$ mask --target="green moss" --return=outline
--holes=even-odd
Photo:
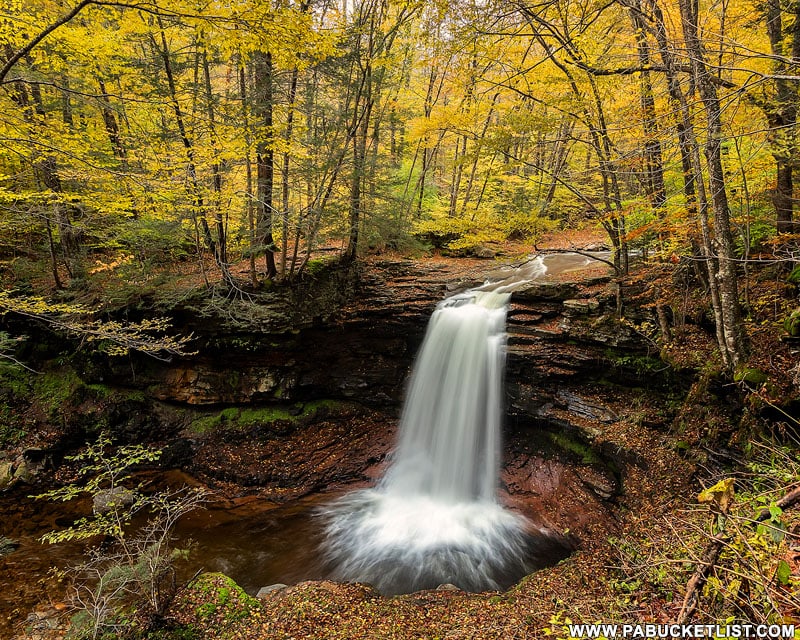
[[[286,405],[259,407],[249,407],[245,408],[233,407],[226,408],[215,414],[198,417],[191,422],[190,428],[194,433],[202,434],[218,429],[245,430],[257,425],[266,425],[283,422],[293,424],[312,418],[324,411],[329,411],[341,406],[341,402],[330,400],[320,400],[300,405]]]
[[[254,610],[260,608],[258,600],[247,594],[239,585],[226,575],[219,573],[207,573],[200,576],[190,585],[190,589],[200,596],[203,601],[195,610],[197,619],[213,621],[216,627],[221,623],[231,623],[244,619]]]
[[[192,421],[190,425],[190,429],[197,434],[203,434],[213,430],[221,424],[221,414],[215,414],[210,416],[203,416]]]
[[[31,394],[32,385],[35,375],[18,366],[5,366],[6,363],[0,363],[0,388],[7,394],[20,398],[26,398]]]
[[[313,259],[309,260],[306,266],[306,270],[309,275],[316,276],[323,272],[328,265],[328,261],[324,259]]]
[[[125,398],[131,401],[141,403],[145,403],[147,400],[147,396],[143,391],[139,390],[126,390],[123,394]]]
[[[791,336],[796,337],[800,335],[800,307],[791,312],[789,316],[784,320],[783,325],[784,330]]]
[[[238,408],[225,408],[220,414],[220,420],[233,421],[237,419],[239,412]]]
[[[102,384],[89,384],[85,387],[93,394],[94,398],[99,399],[103,399],[107,398],[112,395],[113,391],[110,387]]]
[[[756,368],[749,368],[745,367],[736,371],[734,375],[734,380],[737,382],[744,382],[753,386],[760,387],[769,380],[766,373]]]
[[[33,386],[33,396],[51,417],[57,416],[73,395],[84,384],[73,369],[66,367],[58,369],[45,371],[34,379]]]
[[[562,432],[559,433],[549,432],[548,436],[552,443],[564,451],[575,455],[581,458],[582,463],[587,464],[601,464],[602,462],[596,451],[588,443],[580,441],[567,435]]]
[[[59,369],[46,371],[34,380],[34,393],[36,397],[41,399],[46,398],[61,402],[66,401],[73,392],[83,383],[73,369],[67,367]]]

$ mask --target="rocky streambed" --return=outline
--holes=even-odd
[[[0,534],[17,540],[16,550],[0,559],[0,577],[11,586],[0,600],[0,637],[20,629],[43,594],[58,604],[61,586],[46,576],[49,564],[69,564],[80,552],[79,547],[40,547],[36,537],[75,516],[27,499],[29,493],[66,475],[62,457],[100,427],[121,441],[150,441],[163,449],[160,474],[183,473],[177,480],[205,485],[214,495],[208,510],[191,515],[181,526],[181,535],[198,540],[185,575],[200,569],[226,572],[252,594],[270,582],[291,583],[326,577],[315,557],[314,506],[352,488],[371,484],[380,475],[392,446],[404,383],[432,309],[445,295],[481,283],[487,271],[486,262],[443,260],[423,263],[399,260],[376,262],[351,282],[339,273],[317,286],[339,291],[346,280],[351,293],[344,298],[303,298],[303,291],[294,292],[293,316],[263,311],[259,325],[205,308],[201,317],[176,309],[176,324],[195,333],[198,355],[163,363],[136,357],[120,362],[94,356],[72,358],[68,368],[49,362],[47,374],[68,381],[59,386],[59,407],[48,406],[33,382],[28,398],[19,404],[32,433],[18,448],[5,452],[4,492],[0,494]],[[677,492],[687,475],[680,457],[663,452],[661,427],[670,420],[676,385],[631,326],[615,321],[614,286],[604,268],[553,275],[514,292],[508,322],[507,416],[500,500],[538,525],[564,536],[575,549],[592,552],[620,527],[621,514],[642,498],[650,477],[661,479],[649,501]]]

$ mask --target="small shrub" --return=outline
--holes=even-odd
[[[173,548],[173,529],[179,518],[201,505],[205,497],[203,490],[184,488],[145,495],[140,484],[132,487],[131,470],[138,465],[156,461],[161,454],[138,444],[113,449],[109,440],[103,436],[83,453],[66,458],[80,465],[78,481],[35,497],[66,502],[87,493],[103,506],[66,529],[50,532],[41,539],[47,543],[104,538],[102,543],[90,548],[85,562],[63,571],[71,581],[71,602],[75,612],[71,621],[70,637],[79,639],[124,638],[149,627],[161,617],[175,590],[174,562],[186,556],[187,551]],[[145,526],[131,532],[131,522],[136,514],[147,514]]]

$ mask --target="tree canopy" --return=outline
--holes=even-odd
[[[606,230],[618,272],[625,274],[631,248],[664,258],[693,260],[710,290],[723,362],[733,368],[745,354],[736,266],[774,240],[791,259],[794,222],[800,4],[780,0],[664,3],[657,0],[597,0],[420,2],[413,0],[256,0],[248,3],[126,2],[87,0],[74,4],[37,0],[7,3],[0,24],[0,141],[0,245],[7,281],[63,289],[99,273],[130,283],[144,282],[179,265],[194,265],[207,284],[241,289],[302,276],[316,251],[326,249],[351,262],[366,250],[437,248],[463,254],[509,238],[535,243],[544,231],[588,223]]]

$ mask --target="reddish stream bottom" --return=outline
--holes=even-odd
[[[322,540],[322,523],[316,509],[350,490],[345,488],[337,491],[313,495],[278,506],[256,499],[237,504],[209,502],[206,508],[183,517],[176,530],[176,548],[191,548],[190,559],[179,567],[179,580],[188,582],[198,571],[226,573],[253,596],[260,587],[278,583],[290,584],[329,577],[319,551]],[[74,519],[91,513],[91,501],[82,498],[65,504],[29,498],[30,490],[23,488],[0,495],[0,534],[17,542],[16,550],[0,559],[0,638],[12,637],[14,629],[24,622],[28,614],[37,604],[45,602],[63,602],[66,597],[65,589],[52,574],[52,569],[73,566],[81,561],[86,546],[78,543],[43,544],[38,540],[44,533],[69,526]],[[174,487],[176,480],[197,484],[183,474],[171,473],[161,478]],[[552,563],[565,555],[563,548]]]
[[[280,582],[288,584],[324,577],[317,549],[319,542],[319,528],[314,511],[317,506],[333,497],[328,494],[319,494],[278,506],[261,500],[253,500],[237,506],[210,501],[206,508],[183,517],[176,529],[176,547],[191,549],[189,560],[179,565],[179,580],[187,581],[199,571],[219,571],[228,575],[250,593],[255,594],[260,587]],[[68,526],[77,518],[91,513],[91,500],[79,499],[66,503],[57,503],[29,498],[30,489],[25,487],[0,495],[0,535],[13,540],[17,546],[12,553],[0,559],[0,638],[11,638],[13,629],[24,621],[30,611],[41,602],[60,602],[66,598],[65,589],[53,575],[52,569],[73,566],[81,562],[86,546],[81,543],[43,544],[38,540],[45,533]]]

